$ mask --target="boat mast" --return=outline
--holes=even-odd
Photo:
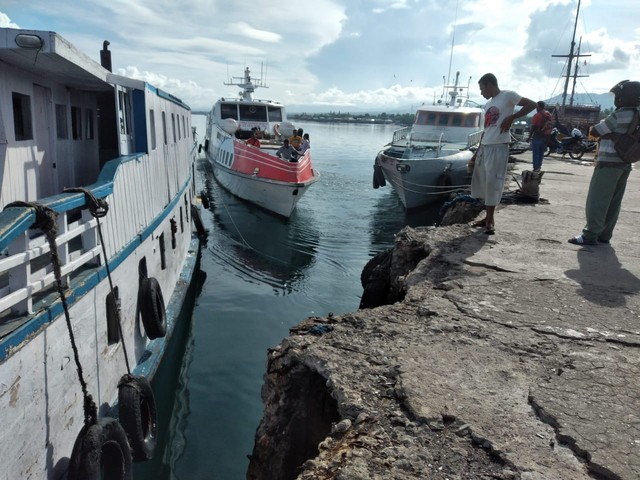
[[[252,95],[256,88],[268,88],[264,83],[262,79],[258,80],[251,80],[250,69],[246,66],[244,73],[244,77],[231,77],[230,82],[224,82],[225,85],[230,85],[242,87],[242,91],[240,93],[242,100],[249,101],[253,101]],[[234,79],[236,80],[234,83]]]
[[[576,32],[581,0],[578,0],[578,6],[575,19],[572,39],[569,54],[567,55],[552,55],[552,57],[559,57],[568,58],[567,68],[565,78],[565,82],[563,92],[561,110],[561,114],[564,115],[566,103],[566,99],[569,85],[569,80],[571,77],[571,70],[574,58],[576,59],[576,71],[575,75],[577,78],[577,62],[579,57],[585,57],[591,55],[581,55],[578,49],[578,53],[574,53],[575,49],[575,40]],[[571,103],[574,96],[572,94]]]

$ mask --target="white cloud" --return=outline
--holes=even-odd
[[[265,75],[269,88],[256,92],[257,97],[266,97],[297,105],[312,104],[369,106],[401,106],[430,100],[441,90],[442,78],[460,71],[465,84],[471,76],[471,94],[480,101],[476,80],[489,70],[497,75],[502,86],[536,99],[546,98],[563,85],[559,80],[565,60],[550,55],[567,53],[573,28],[576,5],[575,0],[459,0],[456,5],[443,0],[303,0],[275,3],[271,0],[253,0],[250,5],[224,0],[192,0],[188,5],[170,0],[69,0],[62,2],[31,0],[26,3],[12,0],[0,11],[0,25],[56,31],[96,60],[103,40],[110,40],[114,68],[159,85],[198,109],[209,108],[217,97],[238,93],[236,88],[223,85],[232,76],[240,76],[247,65],[254,76]],[[580,64],[581,72],[591,75],[578,83],[596,94],[606,92],[617,80],[639,77],[634,66],[640,64],[640,32],[627,0],[610,0],[606,3],[582,0],[578,31],[584,53],[591,53],[586,65]],[[454,24],[456,44],[451,57],[450,50]]]

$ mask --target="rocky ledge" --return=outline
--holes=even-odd
[[[582,227],[584,195],[592,168],[548,159],[543,187],[549,186],[549,202],[532,205],[512,205],[498,211],[496,236],[489,236],[467,224],[435,228],[404,229],[396,237],[396,246],[364,269],[363,279],[376,285],[368,301],[384,297],[386,304],[340,316],[312,317],[292,329],[288,338],[269,352],[263,394],[265,413],[257,432],[247,479],[563,479],[640,479],[640,302],[638,298],[640,266],[637,243],[640,218],[637,208],[623,211],[617,233],[621,243],[579,248],[565,242]],[[640,195],[636,179],[628,188],[627,204],[637,205]]]

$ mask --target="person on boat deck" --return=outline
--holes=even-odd
[[[297,162],[299,155],[300,157],[300,153],[298,150],[291,146],[288,139],[285,139],[282,146],[275,152],[276,156],[285,160],[292,162]]]
[[[473,168],[473,172],[471,184],[471,196],[483,200],[485,207],[485,218],[472,225],[485,228],[485,233],[491,235],[495,233],[495,221],[494,217],[496,206],[500,203],[503,191],[509,156],[510,128],[515,119],[525,116],[536,108],[536,102],[521,96],[513,91],[499,89],[497,78],[491,73],[487,73],[481,77],[478,83],[481,95],[489,101],[485,106],[485,125],[479,148],[474,154],[469,163]],[[516,106],[523,107],[514,113]]]
[[[531,142],[532,158],[532,166],[534,171],[539,171],[542,165],[545,151],[549,142],[550,132],[543,131],[547,122],[552,122],[551,114],[545,110],[545,102],[541,101],[537,101],[536,113],[533,117],[531,123],[531,130],[529,138]]]
[[[301,154],[304,154],[310,147],[310,141],[309,134],[305,133],[303,136],[302,144],[299,150],[300,150]]]
[[[629,175],[632,170],[632,165],[624,161],[618,154],[615,148],[614,134],[626,134],[634,121],[640,121],[640,82],[624,80],[615,85],[610,91],[615,95],[614,99],[615,111],[609,115],[599,123],[591,127],[590,134],[595,137],[600,137],[598,157],[589,186],[585,207],[586,223],[580,235],[568,239],[569,243],[582,246],[600,243],[610,243],[618,218]]]
[[[261,146],[260,140],[257,138],[258,132],[256,127],[252,128],[252,136],[247,140],[247,144],[255,147],[260,148]]]
[[[299,149],[302,143],[302,138],[300,135],[301,128],[299,132],[299,130],[294,129],[291,136],[289,138],[289,143],[293,148],[298,149]]]

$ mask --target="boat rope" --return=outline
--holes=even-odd
[[[388,179],[388,180],[392,185],[405,191],[422,195],[436,195],[436,196],[445,194],[450,193],[466,191],[470,186],[469,184],[453,185],[449,186],[427,185],[423,185],[407,182],[408,183],[417,187],[430,188],[438,191],[432,192],[427,192],[411,189],[399,184]]]
[[[120,340],[122,344],[126,367],[129,375],[131,374],[130,366],[122,329],[121,320],[121,315],[120,300],[116,296],[114,292],[114,288],[110,270],[106,248],[99,219],[104,217],[108,212],[108,204],[105,199],[98,198],[88,189],[81,187],[76,187],[72,188],[65,188],[63,191],[67,193],[84,193],[90,214],[96,219],[97,227],[105,265],[111,293],[116,301],[116,311],[117,323]]]
[[[57,213],[49,207],[35,202],[29,202],[17,201],[9,204],[4,208],[15,207],[19,207],[34,208],[36,219],[33,226],[43,231],[49,244],[51,255],[51,262],[54,272],[56,289],[60,296],[64,311],[66,323],[73,352],[79,381],[82,389],[84,401],[83,406],[85,425],[89,426],[97,423],[97,408],[92,396],[88,392],[87,384],[84,378],[83,372],[73,331],[66,297],[62,283],[62,278],[60,262],[56,240],[57,228]]]

